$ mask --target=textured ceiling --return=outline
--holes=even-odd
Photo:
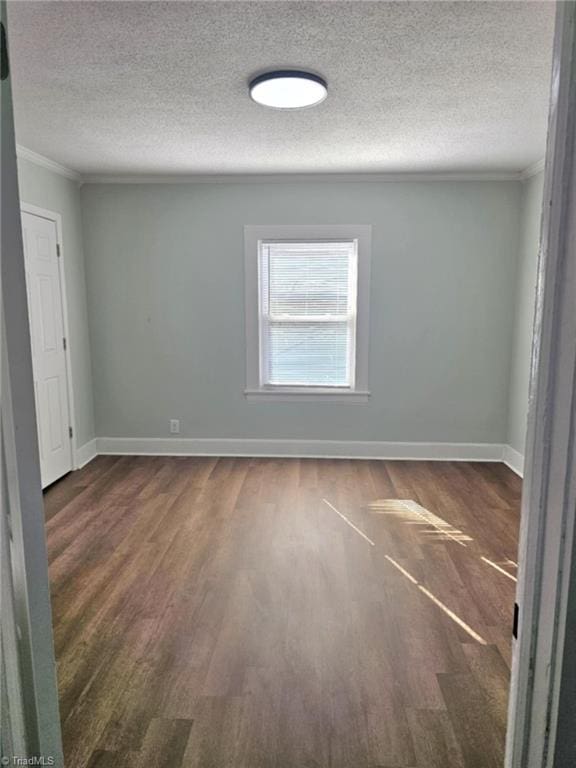
[[[82,173],[143,173],[422,172],[522,170],[544,156],[554,11],[552,2],[346,2],[296,1],[128,2],[83,0],[79,2],[9,2],[9,26],[18,143]],[[261,108],[248,97],[247,82],[253,74],[274,67],[310,68],[328,79],[330,97],[318,107],[289,113]]]

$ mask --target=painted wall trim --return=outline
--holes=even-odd
[[[313,440],[234,439],[138,438],[96,437],[97,454],[154,455],[192,455],[266,457],[354,458],[381,459],[404,459],[502,462],[503,444],[444,443]]]
[[[545,158],[541,158],[540,160],[523,170],[520,175],[521,180],[525,181],[538,174],[544,171],[545,165]]]
[[[96,439],[92,439],[76,449],[74,459],[74,469],[81,469],[98,455],[97,444]]]
[[[287,387],[280,390],[252,389],[244,389],[245,399],[250,402],[313,402],[318,404],[325,403],[366,404],[369,402],[370,392],[365,390],[331,391],[325,390],[320,391],[306,390],[298,390]]]
[[[17,157],[28,160],[34,164],[45,168],[60,175],[79,183],[83,180],[79,173],[60,164],[21,145],[16,145],[16,151]]]
[[[220,183],[287,183],[318,182],[332,183],[337,182],[368,183],[447,182],[476,181],[522,181],[522,172],[512,171],[493,172],[463,172],[443,173],[439,172],[403,173],[310,173],[258,174],[219,174],[203,175],[199,174],[177,175],[140,175],[88,174],[82,177],[82,183],[103,184],[189,184]]]
[[[503,445],[503,454],[502,459],[505,464],[520,477],[523,477],[524,471],[524,455],[519,452],[508,445]]]

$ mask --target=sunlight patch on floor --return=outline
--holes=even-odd
[[[517,578],[504,569],[502,566],[489,559],[484,556],[481,556],[481,560],[483,561],[502,574],[517,583]]]
[[[408,523],[431,526],[434,531],[422,531],[429,537],[436,536],[441,540],[450,539],[462,546],[467,546],[466,542],[472,541],[472,537],[466,534],[412,500],[383,499],[370,502],[367,506],[369,512],[376,514],[384,514],[394,516]]]
[[[375,542],[371,539],[360,529],[353,523],[331,503],[327,499],[323,498],[322,501],[337,514],[354,530],[362,537],[372,546],[375,546]]]
[[[367,506],[369,511],[378,514],[387,514],[400,518],[405,524],[424,525],[431,526],[434,530],[426,530],[422,532],[427,535],[452,540],[465,547],[467,541],[473,541],[472,537],[465,534],[412,500],[397,500],[391,499],[372,502]],[[486,640],[480,635],[435,595],[418,581],[415,577],[394,559],[388,555],[384,555],[385,559],[422,593],[477,642],[482,645],[487,645]],[[356,532],[372,546],[376,546],[375,542],[371,539],[346,516],[341,512],[327,499],[323,497],[322,501]],[[511,580],[517,581],[516,577],[511,574],[501,565],[482,555],[481,560]],[[516,565],[510,560],[506,560],[502,565]]]
[[[475,640],[482,645],[488,645],[482,636],[477,633],[453,611],[440,600],[429,590],[418,582],[416,578],[405,569],[395,560],[389,556],[385,555],[386,560],[390,563],[412,583],[427,597]]]

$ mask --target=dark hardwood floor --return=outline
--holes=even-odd
[[[61,712],[67,768],[501,768],[503,764],[520,489],[520,480],[501,464],[230,458],[100,457],[52,487],[45,497]]]

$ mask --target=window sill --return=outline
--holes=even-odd
[[[369,401],[370,393],[366,391],[333,388],[277,387],[278,388],[246,389],[245,396],[248,401],[257,402],[316,402],[337,403],[364,404]]]

